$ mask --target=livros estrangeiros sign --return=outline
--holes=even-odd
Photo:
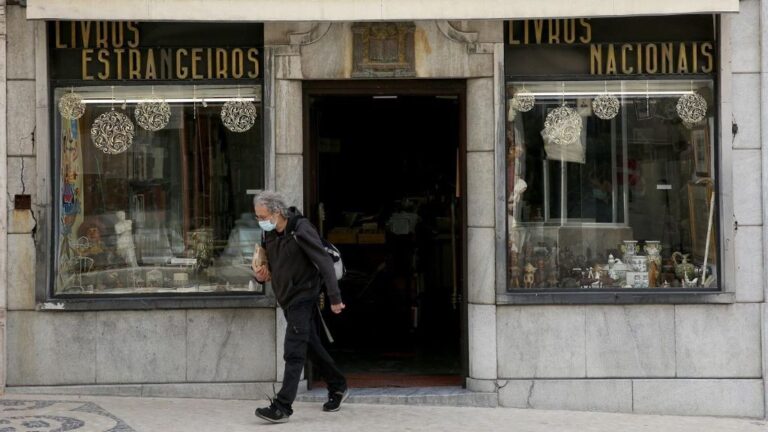
[[[171,81],[184,80],[203,81],[226,80],[260,80],[263,48],[263,25],[255,23],[188,23],[91,21],[49,22],[48,40],[51,63],[50,73],[53,80],[104,81]]]
[[[509,21],[505,23],[505,36],[506,76],[518,78],[531,78],[593,76],[691,75],[712,74],[716,67],[716,21],[713,15],[694,15],[686,16],[642,17],[594,19],[534,19]]]

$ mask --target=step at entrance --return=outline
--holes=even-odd
[[[409,405],[482,407],[498,407],[498,395],[494,393],[486,393],[474,392],[458,387],[421,387],[419,388],[351,388],[349,397],[345,403],[378,404]],[[323,388],[317,388],[308,392],[299,394],[296,400],[302,402],[325,402],[327,398],[327,390]]]

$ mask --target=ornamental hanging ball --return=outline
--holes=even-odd
[[[155,97],[139,102],[135,111],[134,115],[137,122],[142,128],[148,131],[157,131],[163,129],[169,122],[171,114],[170,106],[165,100]]]
[[[578,113],[573,109],[563,104],[549,113],[546,118],[545,123],[545,129],[551,142],[558,145],[563,146],[574,143],[580,137],[582,126],[582,120]]]
[[[693,93],[685,94],[678,100],[676,107],[677,113],[684,123],[693,124],[699,123],[701,121],[705,118],[707,110],[707,104],[704,98],[696,92]]]
[[[618,98],[611,94],[605,93],[597,96],[592,102],[593,111],[598,118],[605,120],[609,120],[615,118],[619,111],[620,104]]]
[[[517,111],[522,112],[526,112],[530,111],[533,107],[535,103],[535,96],[524,88],[516,93],[512,99],[510,105]]]
[[[246,99],[238,98],[226,102],[223,106],[221,112],[221,117],[224,124],[231,131],[240,133],[248,131],[255,123],[257,112],[255,105]]]
[[[82,117],[85,111],[85,106],[81,95],[72,91],[62,96],[59,101],[58,106],[60,112],[63,117],[69,120],[76,120]]]
[[[94,122],[91,129],[91,137],[95,146],[107,154],[118,154],[126,151],[132,144],[134,136],[134,127],[129,117],[121,112],[116,112],[114,109],[99,116]]]

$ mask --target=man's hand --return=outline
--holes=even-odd
[[[338,314],[340,314],[345,308],[345,304],[343,303],[337,303],[339,304],[335,304],[331,305],[331,309],[333,313]]]
[[[256,267],[255,266],[254,271],[258,282],[263,283],[267,282],[271,280],[271,275],[266,265],[260,265]]]

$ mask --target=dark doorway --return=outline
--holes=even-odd
[[[323,234],[341,250],[348,273],[340,284],[347,310],[336,317],[327,310],[323,313],[336,342],[328,347],[355,387],[393,387],[462,385],[465,374],[463,325],[466,314],[463,300],[464,236],[464,205],[461,197],[463,173],[463,87],[431,88],[422,84],[419,93],[403,88],[381,88],[373,91],[320,89],[309,87],[305,92],[306,115],[308,212]]]

